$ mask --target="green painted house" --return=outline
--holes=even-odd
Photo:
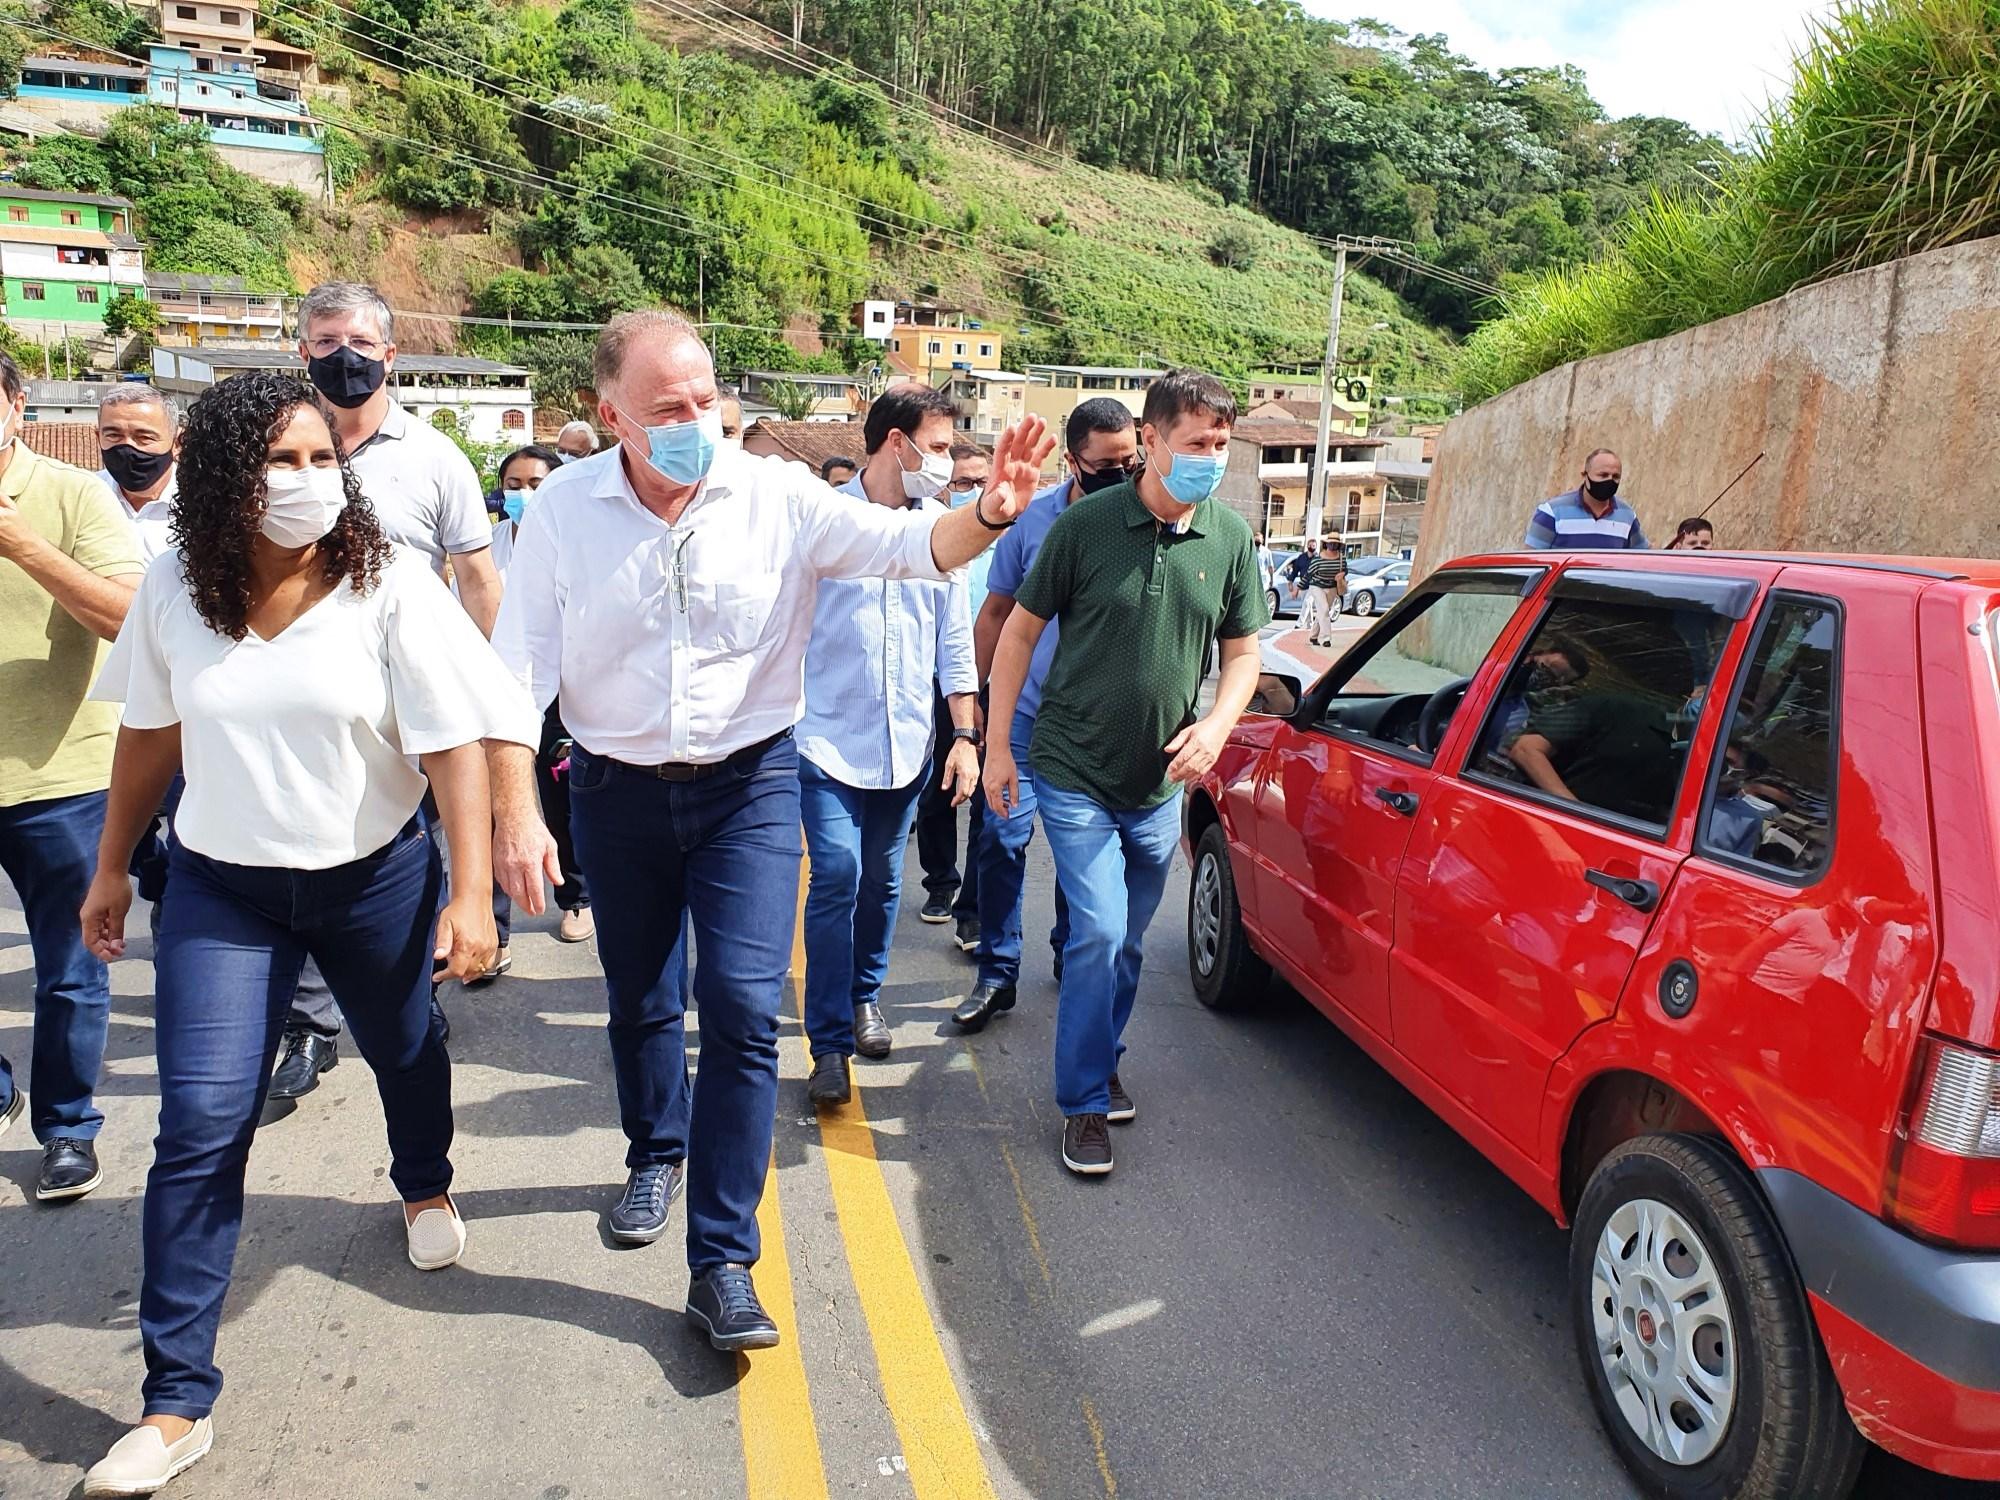
[[[132,202],[121,197],[39,190],[0,181],[0,314],[16,330],[31,337],[95,334],[101,330],[106,306],[120,294],[145,295],[142,245],[133,233],[136,225]]]

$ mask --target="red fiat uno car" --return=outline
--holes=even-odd
[[[1611,1441],[1649,1495],[1799,1500],[1848,1494],[1869,1440],[1936,1472],[2000,1479],[2000,606],[2000,564],[1669,553],[1473,557],[1433,573],[1316,684],[1267,682],[1273,714],[1246,715],[1221,761],[1186,800],[1190,963],[1200,999],[1219,1010],[1251,1002],[1277,972],[1572,1231],[1569,1306],[1583,1373]]]

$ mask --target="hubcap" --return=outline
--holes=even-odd
[[[1191,941],[1197,971],[1203,977],[1210,976],[1217,961],[1221,923],[1221,877],[1216,856],[1210,854],[1202,857],[1197,870],[1191,914]]]
[[[1678,1213],[1657,1200],[1641,1199],[1622,1204],[1609,1218],[1594,1256],[1591,1291],[1596,1346],[1617,1407],[1637,1435],[1660,1459],[1681,1466],[1698,1464],[1712,1455],[1726,1434],[1733,1411],[1738,1373],[1732,1313],[1715,1263],[1703,1242]]]

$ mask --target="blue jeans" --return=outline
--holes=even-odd
[[[792,951],[801,852],[798,751],[789,736],[758,752],[741,754],[699,781],[669,782],[576,746],[570,772],[572,835],[591,895],[608,995],[608,1030],[629,1167],[687,1159],[688,1263],[697,1275],[727,1262],[754,1264],[760,1252],[755,1215],[770,1158],[776,1098],[778,1018]],[[686,1073],[684,915],[690,915],[700,955],[692,987],[700,1015],[700,1069],[691,1090]]]
[[[108,971],[83,945],[79,913],[94,871],[107,800],[103,791],[0,807],[0,868],[15,887],[23,903],[36,977],[31,1068],[28,1085],[33,1133],[42,1144],[58,1138],[92,1140],[99,1134],[104,1118],[92,1099],[105,1053],[109,1014]],[[10,1102],[18,1085],[11,1064],[0,1055],[0,1103]]]
[[[1042,782],[1039,792],[1042,819],[1062,887],[1074,894],[1059,997],[1055,1066],[1057,1103],[1064,1116],[1109,1112],[1108,1081],[1123,1053],[1122,1035],[1136,998],[1145,932],[1161,900],[1179,833],[1179,795],[1153,808],[1137,811],[1108,810],[1089,797]]]
[[[246,1164],[299,973],[308,953],[317,961],[376,1080],[387,1129],[391,1181],[404,1201],[420,1201],[448,1190],[453,1129],[449,1058],[429,1014],[432,941],[442,875],[435,839],[416,818],[386,848],[348,864],[312,872],[218,862],[175,844],[156,963],[156,1046],[161,1100],[159,1130],[143,1203],[144,1270],[138,1316],[145,1355],[144,1412],[197,1419],[209,1413],[222,1386],[213,1353],[243,1216]]]
[[[803,922],[806,957],[805,1024],[812,1055],[850,1056],[854,1050],[854,1008],[877,998],[885,976],[899,905],[906,848],[919,797],[928,781],[928,768],[907,788],[869,791],[844,784],[802,757],[800,764],[801,813],[811,868]]]
[[[986,807],[970,843],[976,850],[978,915],[980,931],[978,983],[996,987],[1017,985],[1023,944],[1023,907],[1028,851],[1033,839],[1038,790],[1028,755],[1034,720],[1017,714],[1010,741],[1017,769],[1019,798],[1009,817],[1001,818]],[[1054,952],[1064,952],[1070,931],[1070,913],[1059,873],[1055,900],[1057,917],[1049,939]]]

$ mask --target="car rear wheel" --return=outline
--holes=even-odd
[[[1570,1259],[1571,1304],[1578,1351],[1598,1412],[1614,1447],[1645,1493],[1673,1500],[1842,1500],[1852,1489],[1866,1447],[1849,1418],[1783,1239],[1752,1180],[1732,1156],[1714,1140],[1692,1136],[1648,1136],[1623,1143],[1595,1169],[1577,1209]]]
[[[1375,608],[1375,594],[1369,590],[1360,590],[1354,597],[1352,604],[1353,614],[1364,619],[1373,615]]]
[[[1277,589],[1273,588],[1266,591],[1267,610],[1271,619],[1275,620],[1280,617],[1281,597]]]
[[[1261,997],[1269,985],[1270,969],[1251,947],[1241,924],[1240,909],[1229,859],[1226,834],[1219,823],[1210,825],[1196,842],[1193,877],[1190,882],[1188,924],[1190,969],[1195,992],[1202,1005],[1219,1010],[1238,1010],[1248,1007]]]

